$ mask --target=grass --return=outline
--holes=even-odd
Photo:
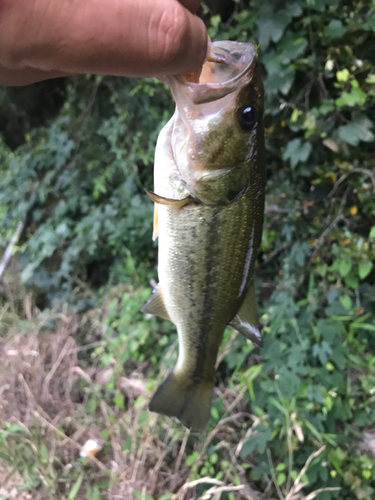
[[[147,408],[148,399],[157,381],[148,382],[146,362],[128,362],[113,384],[113,366],[104,367],[95,355],[95,347],[104,343],[102,318],[105,311],[97,310],[81,316],[66,313],[68,309],[41,313],[17,280],[6,278],[3,296],[7,298],[0,309],[0,357],[2,361],[0,368],[0,468],[8,478],[0,490],[0,499],[66,500],[129,499],[159,500],[228,499],[267,500],[275,498],[282,500],[312,500],[319,492],[303,495],[304,475],[311,462],[323,449],[314,452],[293,482],[290,476],[283,486],[278,486],[278,471],[274,467],[265,492],[258,492],[249,480],[247,472],[254,464],[241,458],[242,446],[253,434],[261,419],[252,414],[243,397],[247,387],[218,385],[215,396],[221,398],[225,406],[223,417],[200,436],[192,434],[176,422],[149,412]],[[88,438],[96,438],[103,449],[94,457],[83,459],[78,456]],[[229,350],[232,338],[222,349],[219,359]],[[289,432],[298,433],[298,426],[290,422]]]

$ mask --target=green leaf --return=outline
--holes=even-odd
[[[264,453],[268,443],[272,438],[272,434],[270,429],[262,424],[260,424],[255,428],[255,432],[250,438],[244,445],[241,452],[241,456],[244,458],[257,448],[260,453]]]
[[[328,342],[324,341],[320,344],[315,344],[313,347],[313,354],[314,356],[319,358],[323,366],[324,365],[325,366],[328,360],[328,356],[332,354],[332,349]],[[314,399],[315,395],[314,398],[312,395],[312,399]],[[315,391],[314,394],[316,394]],[[320,396],[320,391],[319,394]]]
[[[280,42],[277,46],[277,54],[280,62],[284,66],[295,60],[303,54],[308,44],[308,42],[306,38],[296,35],[293,33],[289,32],[285,34]]]
[[[211,415],[214,420],[218,421],[220,417],[219,412],[217,408],[213,406],[211,409]]]
[[[147,494],[145,494],[142,492],[137,490],[133,490],[132,495],[133,493],[133,497],[137,500],[154,500],[154,499],[151,495]]]
[[[372,121],[364,115],[362,114],[356,116],[349,124],[341,126],[337,129],[337,134],[340,140],[348,144],[353,146],[357,146],[361,141],[366,142],[371,142],[375,137],[371,130],[373,125]]]
[[[279,41],[283,34],[286,24],[283,19],[277,19],[277,17],[270,17],[268,18],[260,19],[258,23],[259,33],[259,41],[262,48],[265,49],[269,44],[272,41],[276,42]]]
[[[324,35],[329,38],[336,38],[340,37],[346,32],[346,28],[343,25],[341,21],[336,19],[337,20],[331,20],[329,24],[325,27],[324,31]]]
[[[350,76],[350,73],[348,69],[344,68],[343,70],[337,71],[336,76],[337,80],[340,82],[347,82]]]
[[[194,451],[193,453],[186,458],[186,465],[190,467],[197,461],[200,455],[198,451]]]
[[[68,496],[68,500],[74,500],[79,492],[80,489],[82,484],[83,478],[83,473],[80,474],[80,475],[73,486]]]
[[[289,399],[293,397],[293,395],[298,394],[299,389],[301,381],[298,373],[298,369],[295,365],[299,363],[301,358],[291,355],[289,359],[289,366],[281,366],[279,369],[279,381],[278,379],[280,390],[285,398]],[[301,353],[299,349],[299,354]]]
[[[275,470],[278,471],[282,471],[286,469],[286,464],[282,462],[281,462],[276,466]]]
[[[293,481],[297,481],[296,480],[298,476],[298,472],[296,470],[292,470],[290,473],[291,478]]]
[[[357,87],[353,87],[350,92],[343,92],[340,97],[336,99],[335,104],[340,107],[344,106],[348,106],[352,107],[357,105],[359,106],[363,106],[367,99],[367,95],[361,88]]]
[[[339,272],[342,277],[343,277],[347,276],[350,271],[352,267],[352,265],[351,261],[347,260],[342,260],[340,261],[339,262]]]
[[[48,462],[48,451],[45,445],[43,444],[41,444],[40,449],[41,461],[43,464],[47,464]]]
[[[375,226],[373,226],[370,231],[369,236],[369,238],[375,238]]]
[[[283,485],[286,480],[286,474],[282,472],[280,473],[279,473],[277,477],[277,481],[278,485]]]
[[[147,405],[147,399],[143,396],[138,396],[134,404],[134,408],[136,409],[140,409]]]
[[[362,473],[363,478],[368,479],[370,479],[372,475],[372,474],[371,470],[363,470]]]
[[[310,246],[305,242],[301,243],[297,242],[292,246],[290,253],[290,262],[293,267],[296,264],[301,267],[305,264],[306,259],[309,255],[311,251]]]
[[[257,23],[259,31],[259,42],[263,50],[266,49],[271,41],[278,42],[281,38],[287,26],[291,21],[293,17],[297,17],[302,14],[302,9],[298,2],[289,2],[284,8],[280,9],[276,12],[274,6],[267,2],[264,2],[260,7],[261,14]]]
[[[310,421],[306,420],[304,421],[305,425],[315,437],[319,440],[323,439],[322,438],[322,435]]]
[[[94,488],[88,487],[86,494],[86,500],[101,500],[101,497],[99,488],[96,486],[92,487]]]
[[[145,411],[141,412],[141,413],[138,418],[138,423],[142,424],[143,423],[149,418],[149,414],[148,411]]]
[[[369,261],[365,262],[361,262],[358,267],[358,271],[360,279],[365,279],[370,273],[373,267],[373,263]]]
[[[354,289],[354,290],[358,289],[359,285],[359,281],[356,276],[352,275],[354,274],[350,274],[345,277],[345,284],[349,287]]]
[[[297,164],[301,162],[305,162],[308,158],[312,150],[312,146],[309,142],[303,141],[299,138],[295,138],[287,144],[286,148],[283,154],[283,160],[289,160],[292,168],[294,168]]]
[[[362,324],[353,325],[353,323],[349,328],[355,330],[362,329],[370,331],[375,332],[375,325],[366,323],[362,323]]]
[[[297,121],[299,117],[302,113],[301,111],[296,108],[295,108],[292,113],[290,118],[290,122],[293,123],[297,122]]]
[[[246,383],[247,382],[255,380],[262,371],[263,367],[263,364],[257,364],[259,365],[254,365],[249,368],[243,375],[243,379]]]
[[[350,297],[347,295],[342,295],[339,300],[340,300],[341,305],[347,310],[351,310],[352,306],[352,302]]]
[[[269,403],[275,406],[279,411],[285,415],[289,414],[287,408],[283,406],[280,402],[273,397],[270,397],[269,399]]]
[[[114,397],[114,402],[117,407],[121,409],[124,408],[124,396],[119,391]]]
[[[122,447],[122,451],[131,451],[132,447],[132,440],[131,438],[127,438],[123,443]]]

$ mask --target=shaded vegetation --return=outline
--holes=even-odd
[[[1,89],[0,138],[0,245],[5,246],[19,220],[23,220],[32,192],[38,194],[16,254],[23,282],[32,290],[40,312],[23,313],[22,339],[40,337],[42,318],[50,318],[46,332],[57,327],[51,317],[63,302],[77,315],[77,327],[67,335],[80,346],[92,345],[70,365],[83,371],[69,388],[67,401],[74,401],[66,415],[44,408],[32,375],[24,380],[37,401],[27,403],[59,432],[40,420],[16,416],[29,427],[12,427],[12,412],[4,413],[0,433],[0,457],[17,466],[29,479],[28,488],[47,492],[43,498],[112,498],[119,492],[127,498],[198,498],[213,487],[229,487],[201,498],[214,498],[304,499],[372,500],[375,495],[375,171],[374,167],[375,65],[375,1],[329,0],[249,2],[204,2],[200,14],[206,20],[211,37],[260,43],[260,68],[266,87],[267,200],[264,232],[256,277],[265,346],[259,352],[231,330],[226,331],[218,369],[218,384],[207,434],[199,440],[169,420],[147,413],[146,403],[159,375],[176,361],[177,347],[174,325],[141,315],[138,310],[151,292],[149,281],[156,278],[156,249],[151,240],[153,208],[142,187],[152,188],[153,153],[158,132],[174,110],[167,87],[153,79],[137,80],[103,77],[80,77],[47,83],[48,97],[43,101],[35,85],[26,89]],[[104,469],[96,476],[89,465],[76,466],[77,455],[72,452],[65,457],[55,451],[56,441],[65,443],[63,434],[83,444],[79,429],[92,425],[105,445],[99,457]],[[2,290],[0,324],[4,347],[18,338],[10,325],[17,323],[19,305],[5,279]],[[39,373],[42,386],[55,361],[47,358]],[[28,440],[41,452],[37,459],[23,450]],[[320,453],[298,477],[310,455],[322,447]],[[137,462],[142,470],[128,477],[125,472]],[[156,469],[158,474],[151,480],[148,471]],[[46,425],[50,432],[44,440],[42,430]],[[112,469],[111,460],[120,465]]]

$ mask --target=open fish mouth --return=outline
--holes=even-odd
[[[207,143],[207,137],[211,130],[211,138],[208,142],[215,142],[220,141],[220,134],[237,134],[233,129],[229,131],[231,124],[236,118],[236,112],[242,100],[238,98],[243,89],[249,86],[254,77],[257,54],[257,48],[252,44],[229,41],[212,42],[210,55],[200,71],[187,75],[171,76],[166,79],[171,89],[176,105],[176,110],[173,120],[173,127],[170,140],[172,155],[179,175],[193,196],[197,196],[194,186],[206,170],[220,170],[222,175],[227,163],[227,159],[219,158],[208,158],[211,145]]]
[[[199,71],[185,75],[174,76],[168,77],[168,83],[170,86],[175,100],[178,106],[186,99],[194,104],[201,104],[211,102],[214,100],[220,99],[248,83],[252,78],[254,71],[257,51],[254,45],[246,43],[227,41],[222,41],[218,42],[213,42],[211,46],[211,52],[207,60]]]

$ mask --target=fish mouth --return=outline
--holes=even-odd
[[[211,43],[211,52],[207,60],[203,65],[201,71],[196,72],[188,75],[170,76],[167,80],[177,105],[187,100],[194,104],[201,104],[211,102],[222,98],[245,85],[251,81],[254,72],[257,50],[253,44],[228,41],[220,41]]]

